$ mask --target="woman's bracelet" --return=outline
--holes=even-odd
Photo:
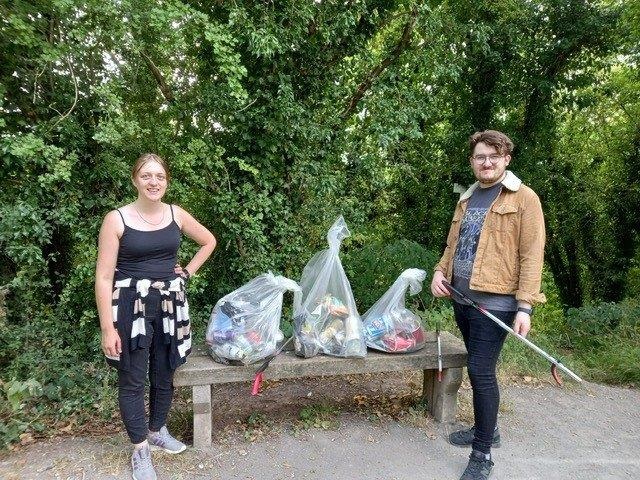
[[[187,280],[189,280],[191,276],[190,272],[185,268],[182,268],[183,277]]]

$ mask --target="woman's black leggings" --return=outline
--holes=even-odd
[[[170,345],[164,343],[162,314],[160,302],[160,292],[155,289],[150,289],[145,312],[145,327],[152,340],[149,348],[138,349],[130,352],[130,363],[131,367],[129,371],[118,370],[118,382],[119,390],[118,397],[121,416],[131,442],[135,444],[143,442],[147,437],[148,430],[158,431],[165,423],[171,404],[173,396],[173,371],[170,367],[169,359],[170,355]],[[145,386],[147,374],[150,382],[149,405],[149,422],[147,427],[145,412]]]

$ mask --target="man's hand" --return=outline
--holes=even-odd
[[[450,297],[450,293],[447,289],[442,282],[445,278],[444,274],[439,270],[434,272],[434,275],[431,284],[431,290],[432,294],[436,297]]]
[[[516,312],[513,328],[513,330],[524,337],[526,337],[531,327],[531,320],[530,315],[524,312]]]

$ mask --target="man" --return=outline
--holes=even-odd
[[[432,294],[437,297],[450,296],[442,281],[446,280],[463,293],[483,306],[524,337],[531,328],[532,305],[546,300],[540,291],[545,239],[544,220],[540,202],[536,194],[511,172],[506,169],[510,162],[513,143],[506,135],[498,131],[486,130],[472,135],[469,140],[471,153],[470,164],[477,181],[460,198],[456,206],[444,253],[435,270],[431,286]],[[491,446],[499,446],[500,436],[496,426],[499,401],[499,391],[496,376],[496,363],[506,335],[505,331],[484,315],[453,297],[454,315],[468,351],[468,374],[472,385],[475,426],[470,429],[452,433],[449,439],[453,445],[473,447],[469,462],[460,480],[484,480],[488,478],[494,465],[491,458]]]

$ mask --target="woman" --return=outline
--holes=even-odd
[[[171,436],[165,425],[173,394],[173,373],[190,352],[191,342],[187,302],[184,289],[186,280],[197,271],[212,253],[216,245],[215,237],[187,212],[179,207],[161,202],[169,182],[169,172],[166,163],[158,155],[147,153],[138,158],[132,170],[132,181],[138,192],[138,197],[134,202],[108,213],[103,222],[99,235],[95,290],[102,335],[102,348],[108,363],[118,369],[118,394],[120,413],[130,439],[134,446],[131,463],[135,480],[157,479],[151,459],[150,448],[160,448],[170,453],[181,453],[187,446]],[[182,232],[199,244],[200,248],[184,269],[176,261]],[[148,425],[145,418],[144,387],[148,371],[150,384]]]

